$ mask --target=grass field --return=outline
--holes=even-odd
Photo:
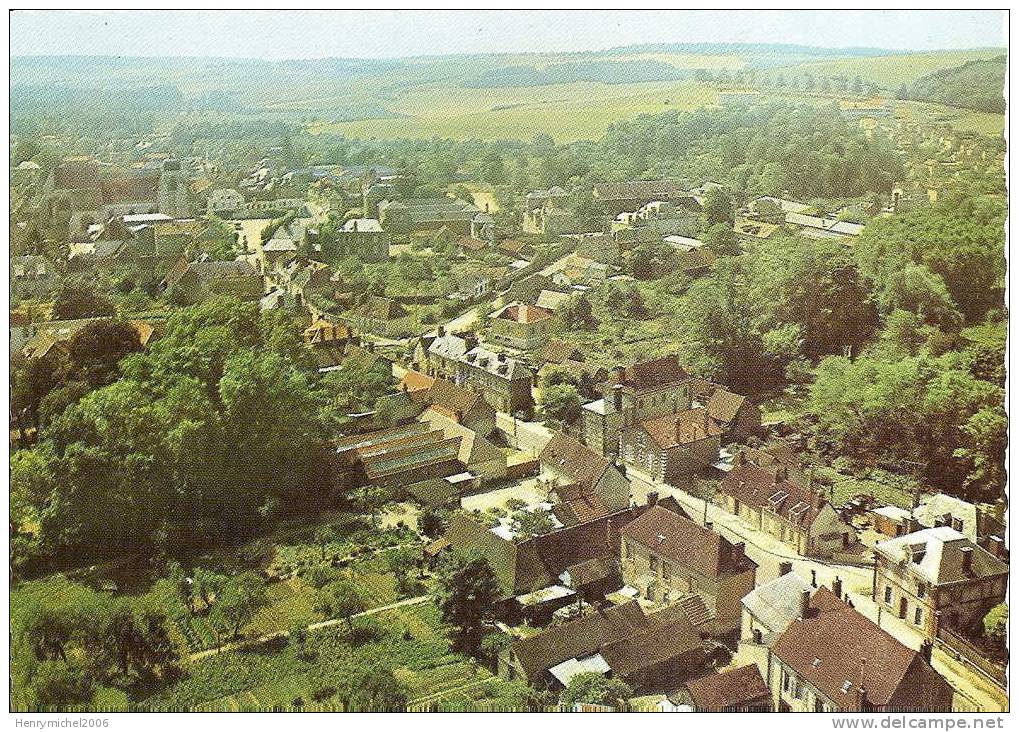
[[[672,109],[689,110],[713,104],[718,96],[711,87],[691,82],[652,82],[636,84],[580,83],[542,86],[475,89],[451,86],[417,87],[385,106],[399,117],[313,124],[309,129],[313,133],[329,132],[364,138],[430,138],[436,136],[457,139],[528,139],[538,132],[548,133],[558,142],[599,138],[612,122],[645,113],[655,113]]]
[[[470,88],[451,83],[374,85],[358,93],[371,96],[371,101],[383,105],[391,117],[340,121],[327,117],[309,126],[311,133],[329,132],[364,138],[380,138],[527,139],[539,132],[550,133],[558,143],[598,138],[613,121],[670,109],[689,110],[716,103],[716,89],[693,81],[666,81],[625,84],[609,84],[592,82],[512,87]],[[784,76],[809,73],[819,76],[857,76],[891,90],[933,71],[1000,54],[1000,49],[933,52],[875,57],[845,58],[781,67]],[[695,56],[684,54],[634,53],[623,58],[655,60],[681,68],[740,68],[746,61],[736,56]],[[1003,122],[999,116],[939,108],[930,108],[959,129],[998,134]],[[339,99],[324,98],[276,105],[278,109],[297,108],[313,113],[339,103]],[[539,57],[520,57],[519,62],[540,66]]]
[[[964,132],[975,132],[979,134],[998,136],[1003,135],[1005,119],[1005,115],[917,102],[900,102],[896,103],[897,117],[911,121],[947,124],[954,129]]]
[[[925,75],[937,70],[961,65],[973,59],[991,58],[1003,54],[1003,49],[990,48],[955,51],[922,52],[902,55],[846,58],[798,65],[781,69],[786,76],[809,73],[818,76],[832,77],[840,74],[852,78],[859,75],[864,82],[872,82],[894,91],[900,84],[910,84]]]

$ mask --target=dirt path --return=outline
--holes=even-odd
[[[189,660],[193,662],[218,654],[265,643],[271,640],[288,637],[291,631],[281,631],[248,639],[243,639],[194,653],[189,656]],[[399,601],[391,604],[367,610],[353,615],[352,619],[371,616],[392,609],[420,604],[430,600],[431,596],[425,595]],[[334,618],[308,625],[306,630],[313,631],[347,622],[343,618]]]

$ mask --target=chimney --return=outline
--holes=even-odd
[[[485,212],[488,213],[489,213],[489,204],[487,201],[485,204]]]
[[[507,358],[505,354],[500,352],[498,355],[498,361],[502,363],[506,362]]]
[[[817,588],[817,581],[816,570],[812,569],[811,572],[811,587],[816,588]]]
[[[919,652],[920,656],[930,665],[932,661],[933,642],[927,638],[921,645]]]
[[[616,365],[613,369],[613,373],[614,375],[613,380],[615,384],[622,384],[625,379],[625,368],[621,365]]]
[[[988,548],[992,555],[998,558],[1004,558],[1004,541],[1002,537],[998,536],[990,536],[988,539]]]
[[[705,521],[704,526],[705,528],[709,530],[713,530],[713,522],[709,521]]]
[[[358,223],[357,218],[353,219],[353,232],[357,233],[358,229]]]
[[[961,548],[962,562],[962,571],[964,575],[968,575],[972,574],[972,568],[973,548],[968,546]]]
[[[807,619],[809,614],[811,594],[810,590],[805,589],[801,592],[800,597],[799,608],[798,615],[799,619]]]
[[[653,506],[657,504],[659,499],[659,493],[656,491],[650,491],[647,496],[647,506]]]
[[[437,331],[438,337],[441,337],[440,338],[445,336],[445,327],[441,325],[439,325]]]
[[[622,411],[623,394],[622,393],[622,385],[618,383],[613,386],[613,409],[618,412]]]
[[[832,584],[832,590],[838,599],[842,599],[842,582],[840,578],[836,576]]]
[[[784,576],[792,572],[792,562],[786,561],[779,564],[779,576]]]

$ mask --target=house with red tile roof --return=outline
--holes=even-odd
[[[630,482],[610,461],[568,435],[557,433],[540,453],[541,480],[549,486],[549,496],[556,514],[565,525],[570,525],[626,508],[630,503]]]
[[[559,321],[554,311],[550,309],[520,302],[512,302],[489,316],[491,329],[490,336],[493,341],[517,350],[531,350],[540,348],[557,328]]]
[[[751,664],[723,672],[701,677],[688,682],[676,692],[669,694],[665,704],[669,704],[668,711],[726,712],[773,712],[771,694],[756,664]]]
[[[644,420],[629,428],[624,427],[620,440],[622,461],[650,475],[659,482],[680,485],[718,459],[722,429],[710,420],[708,411],[703,408],[693,408]]]

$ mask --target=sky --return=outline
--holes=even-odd
[[[639,43],[726,42],[783,43],[833,47],[861,46],[894,49],[948,49],[1007,45],[1003,11],[870,11],[743,11],[721,10],[689,11],[531,11],[527,10],[367,11],[40,11],[13,11],[10,17],[10,55],[81,55],[215,57],[285,59],[336,57],[351,58],[380,58],[471,53],[596,50]]]

